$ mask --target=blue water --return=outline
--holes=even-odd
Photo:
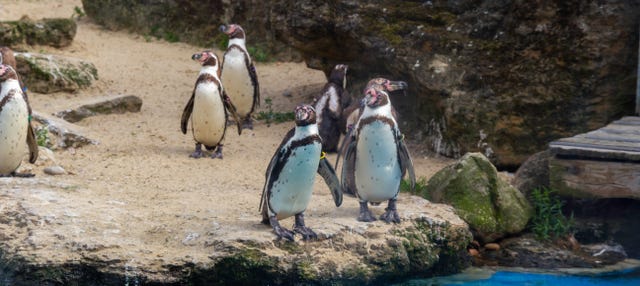
[[[407,281],[398,285],[407,286],[423,286],[430,285],[447,286],[451,285],[460,286],[489,286],[526,285],[537,286],[550,285],[573,286],[640,286],[640,269],[637,268],[633,269],[590,275],[574,275],[560,274],[538,273],[529,273],[506,271],[499,271],[486,274],[490,277],[480,277],[487,276],[478,273],[470,274],[458,275],[428,279],[419,279]]]

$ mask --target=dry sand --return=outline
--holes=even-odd
[[[78,21],[77,34],[72,46],[61,49],[46,47],[29,47],[30,51],[76,57],[92,62],[98,69],[99,79],[93,86],[73,94],[64,93],[44,94],[30,93],[32,108],[38,112],[51,114],[89,98],[115,94],[136,95],[144,100],[141,113],[95,116],[76,123],[90,131],[91,137],[101,143],[70,150],[54,150],[57,161],[72,174],[53,177],[44,174],[42,170],[46,165],[38,166],[23,164],[48,184],[60,187],[57,202],[70,201],[88,208],[81,213],[69,214],[70,217],[78,216],[87,221],[95,221],[96,229],[84,229],[75,233],[60,233],[61,236],[120,236],[122,245],[143,243],[149,252],[158,253],[157,248],[188,252],[182,246],[190,233],[204,234],[218,225],[257,225],[260,219],[258,207],[264,180],[264,172],[274,151],[293,122],[268,125],[257,121],[253,131],[245,129],[240,137],[231,125],[227,131],[223,160],[206,158],[192,159],[188,156],[193,150],[194,144],[191,134],[183,135],[179,128],[181,112],[190,96],[200,66],[189,58],[204,48],[181,43],[171,43],[121,31],[106,31],[85,17]],[[308,69],[303,63],[257,63],[262,98],[272,98],[275,111],[291,111],[296,104],[309,101],[307,90],[319,89],[326,80],[320,71]],[[2,1],[0,5],[0,21],[15,20],[26,14],[33,19],[71,16],[75,7],[83,7],[80,0]],[[314,189],[314,197],[306,214],[308,224],[334,206],[328,189],[318,177]],[[451,160],[431,157],[426,152],[411,148],[417,176],[427,179]],[[342,208],[356,219],[357,201],[347,197]],[[0,188],[13,188],[17,185],[28,189],[29,183],[6,180],[0,182]],[[265,236],[272,236],[269,227],[264,227]],[[292,92],[291,98],[282,95],[287,91]],[[267,109],[263,101],[261,110]],[[158,257],[173,255],[166,253]]]

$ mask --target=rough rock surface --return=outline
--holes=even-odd
[[[69,92],[75,92],[81,88],[90,86],[98,77],[97,68],[91,63],[80,59],[62,56],[40,54],[36,53],[16,53],[15,55],[18,67],[18,70],[27,89],[35,92],[44,93],[50,93],[62,91]]]
[[[549,188],[549,158],[553,155],[548,151],[543,151],[535,154],[528,158],[518,169],[513,178],[513,185],[521,192],[527,196],[536,188],[544,187]]]
[[[69,122],[74,123],[80,121],[85,118],[101,114],[110,114],[114,113],[119,114],[127,112],[139,112],[142,106],[142,99],[133,95],[116,95],[112,96],[107,96],[99,98],[94,98],[84,103],[81,103],[74,107],[56,113],[55,115]]]
[[[24,17],[17,21],[12,21],[0,22],[0,41],[3,45],[12,47],[28,45],[47,45],[59,48],[69,46],[75,36],[77,28],[76,22],[72,19],[68,18],[55,18],[43,19],[35,21],[27,17]]]
[[[125,282],[178,284],[203,283],[239,283],[250,284],[270,281],[275,284],[316,283],[324,281],[346,281],[366,283],[415,275],[454,273],[467,266],[466,247],[472,238],[467,226],[448,205],[434,204],[416,196],[401,195],[399,202],[403,223],[395,225],[382,222],[364,223],[356,222],[357,208],[348,207],[329,210],[320,217],[307,217],[307,225],[312,226],[321,239],[313,242],[293,242],[275,241],[269,226],[260,225],[258,216],[242,219],[187,212],[176,229],[150,220],[147,229],[128,229],[128,221],[146,219],[134,216],[129,202],[109,199],[86,198],[85,194],[90,191],[90,183],[83,185],[68,184],[67,180],[38,177],[31,180],[0,178],[0,199],[4,202],[0,210],[0,242],[3,250],[0,276],[11,284],[55,282],[60,284],[121,285]],[[157,233],[157,240],[146,234]]]
[[[47,134],[54,134],[54,138],[48,135],[46,136],[49,142],[42,141],[47,145],[49,145],[64,149],[72,147],[75,148],[90,144],[98,144],[99,142],[94,139],[90,139],[91,135],[86,135],[91,132],[82,127],[67,122],[56,117],[50,116],[34,111],[32,117],[33,115],[34,120],[41,124],[47,130]]]
[[[132,0],[107,1],[86,1],[82,2],[88,15],[97,22],[108,27],[128,28],[145,33],[154,29],[197,38],[208,43],[220,35],[214,29],[219,23],[233,21],[244,25],[250,43],[273,46],[276,39],[299,50],[309,66],[329,72],[337,62],[350,65],[351,94],[358,95],[365,82],[371,77],[380,75],[409,81],[409,97],[393,99],[407,125],[407,133],[442,154],[457,157],[471,151],[481,151],[499,167],[514,169],[532,154],[545,149],[548,142],[600,127],[613,120],[633,113],[640,5],[639,0],[577,1],[344,1],[232,1],[212,0],[203,5],[198,1],[145,1],[144,5]]]
[[[503,179],[499,177],[495,168],[485,156],[479,153],[468,153],[457,162],[441,170],[430,179],[422,195],[430,201],[449,204],[453,206],[458,214],[466,221],[475,232],[475,236],[485,243],[494,241],[509,234],[516,234],[524,230],[533,213],[533,209],[524,196],[516,189]]]

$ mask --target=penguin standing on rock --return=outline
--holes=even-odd
[[[360,209],[358,220],[368,222],[376,220],[368,208],[368,203],[378,203],[388,200],[388,206],[380,218],[388,223],[392,222],[399,223],[400,219],[396,207],[396,202],[402,178],[408,170],[412,190],[415,186],[415,176],[412,162],[402,134],[392,113],[392,107],[386,87],[378,84],[373,84],[366,88],[364,101],[365,107],[350,135],[350,142],[345,151],[341,177],[343,190],[349,193],[356,194],[360,202]]]
[[[227,96],[220,82],[219,75],[219,62],[217,57],[212,51],[203,51],[203,52],[192,55],[192,59],[198,61],[202,66],[190,99],[184,109],[181,119],[181,132],[186,135],[189,118],[191,120],[192,132],[196,145],[195,150],[189,157],[196,158],[204,157],[201,148],[204,144],[207,150],[216,150],[210,157],[223,159],[222,150],[228,115],[228,111],[234,116],[238,125],[238,133],[240,134],[242,129],[233,105]]]
[[[324,87],[320,95],[314,99],[313,104],[317,112],[319,131],[323,141],[323,151],[328,152],[336,152],[341,134],[344,132],[343,128],[344,124],[340,124],[343,108],[349,105],[350,101],[350,97],[346,91],[346,74],[349,66],[342,64],[335,66],[330,75],[328,82]]]
[[[265,181],[260,206],[262,217],[262,223],[271,225],[278,238],[284,238],[294,241],[294,232],[301,234],[304,240],[317,238],[316,232],[305,226],[303,214],[310,202],[316,171],[320,174],[330,189],[336,206],[340,206],[342,202],[342,193],[339,181],[334,170],[324,157],[322,150],[322,141],[318,133],[318,127],[316,123],[316,111],[309,105],[300,105],[295,108],[295,115],[296,127],[288,132],[272,158],[265,174]],[[280,226],[279,220],[295,215],[295,221],[293,232]]]
[[[15,172],[22,162],[24,149],[24,142],[26,141],[29,151],[29,162],[34,164],[38,156],[38,146],[36,140],[34,129],[31,125],[31,117],[29,104],[21,88],[15,69],[8,65],[0,64],[0,172],[0,176],[33,177],[33,174],[24,174]]]
[[[260,96],[259,85],[255,67],[249,54],[246,48],[246,36],[242,27],[236,24],[220,26],[220,30],[230,37],[227,49],[224,53],[221,71],[221,77],[222,83],[231,99],[235,104],[242,123],[243,128],[253,129],[252,114],[259,107],[260,101]]]

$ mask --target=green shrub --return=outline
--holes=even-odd
[[[532,190],[531,196],[532,202],[535,209],[535,213],[531,221],[531,229],[539,240],[550,240],[565,236],[570,234],[573,224],[573,213],[569,219],[563,215],[562,210],[563,202],[559,199],[555,193],[556,191],[543,187]]]
[[[295,114],[292,112],[274,112],[272,106],[272,99],[268,97],[265,100],[265,104],[267,108],[267,111],[259,111],[255,119],[260,120],[265,120],[268,127],[272,123],[279,123],[291,121],[295,120]]]
[[[49,137],[48,130],[45,126],[41,126],[41,127],[36,128],[35,132],[36,134],[36,139],[37,145],[49,148],[51,145],[50,139]]]

